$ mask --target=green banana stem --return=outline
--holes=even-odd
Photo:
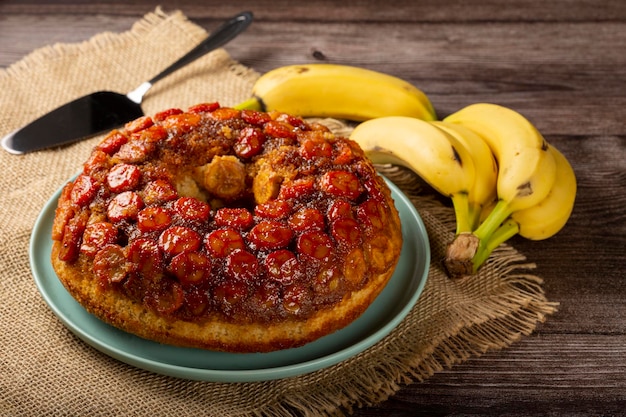
[[[474,274],[487,259],[491,253],[498,245],[518,232],[518,225],[509,218],[511,211],[506,201],[500,200],[486,218],[475,231],[457,234],[454,239],[447,247],[444,262],[444,266],[450,277],[457,278]]]
[[[250,110],[263,111],[262,107],[263,107],[261,102],[258,98],[254,97],[252,97],[232,107],[239,110]]]
[[[483,208],[483,204],[473,203],[468,203],[468,219],[471,229],[469,230],[473,231],[477,229],[480,223],[480,218]]]
[[[489,241],[492,235],[505,221],[511,213],[511,210],[507,201],[499,200],[487,217],[474,232],[476,236],[481,242],[485,242]]]
[[[475,273],[481,265],[487,260],[492,252],[500,245],[515,235],[519,233],[519,224],[509,217],[502,225],[492,233],[489,239],[485,241],[481,240],[476,253],[472,259],[473,269]]]
[[[471,232],[473,228],[472,220],[470,214],[470,206],[468,200],[468,193],[458,193],[451,196],[452,201],[455,213],[456,223],[456,234],[467,232]]]

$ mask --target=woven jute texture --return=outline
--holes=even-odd
[[[394,394],[404,384],[421,382],[436,372],[490,350],[504,348],[535,329],[557,307],[544,296],[541,279],[531,274],[535,266],[509,245],[499,248],[478,276],[455,282],[446,277],[438,263],[455,227],[452,211],[420,191],[420,185],[412,173],[391,167],[380,167],[413,201],[428,229],[433,259],[424,293],[406,318],[389,335],[370,348],[337,365],[303,375],[277,380],[247,383],[220,383],[180,379],[142,370],[109,357],[80,340],[60,322],[39,293],[29,263],[29,243],[33,225],[43,206],[63,183],[78,172],[98,137],[68,146],[19,156],[0,152],[0,386],[0,415],[21,416],[156,416],[306,416],[343,415],[358,407],[375,404]],[[126,34],[103,33],[81,44],[54,45],[35,51],[0,74],[0,135],[6,134],[66,101],[100,89],[127,92],[160,71],[207,35],[180,12],[165,13],[158,8],[137,22]],[[211,53],[154,86],[142,104],[146,115],[171,107],[185,108],[199,102],[216,101],[230,106],[246,99],[258,74],[234,61],[222,48]]]

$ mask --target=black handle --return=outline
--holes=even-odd
[[[153,84],[164,78],[179,69],[199,58],[211,51],[224,45],[246,29],[252,23],[253,15],[251,12],[242,12],[229,20],[213,32],[203,41],[193,49],[177,61],[150,80],[149,83]]]

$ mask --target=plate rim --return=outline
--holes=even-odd
[[[41,229],[48,219],[46,214],[50,214],[51,205],[55,203],[63,187],[59,188],[45,203],[34,224],[29,244],[30,267],[37,287],[46,304],[70,332],[93,348],[119,361],[143,370],[174,377],[192,380],[219,382],[257,382],[292,377],[320,370],[344,361],[364,351],[384,338],[404,320],[419,299],[427,281],[431,258],[429,239],[424,223],[417,209],[406,195],[396,185],[383,175],[381,175],[391,190],[396,205],[401,201],[406,212],[417,225],[417,230],[404,230],[406,225],[402,224],[403,241],[410,237],[415,240],[416,245],[424,249],[419,256],[423,269],[417,264],[410,272],[411,278],[419,279],[414,292],[401,309],[383,321],[375,331],[336,351],[300,362],[266,368],[252,369],[212,369],[179,365],[156,360],[113,346],[105,340],[96,337],[84,329],[76,320],[72,320],[50,293],[44,281],[57,280],[63,291],[67,291],[55,275],[47,277],[38,262],[36,254],[39,236],[52,240],[47,232]],[[79,313],[84,314],[117,331],[123,332],[132,338],[136,338],[169,349],[194,349],[164,345],[138,337],[109,325],[92,315],[80,306]],[[265,355],[262,353],[253,353],[249,355]],[[333,337],[334,333],[325,337]]]

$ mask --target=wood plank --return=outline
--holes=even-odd
[[[201,18],[221,19],[243,10],[253,10],[259,19],[277,21],[334,21],[344,22],[367,21],[420,22],[444,22],[449,23],[473,21],[484,22],[505,21],[547,21],[551,22],[566,21],[622,21],[626,15],[626,4],[619,0],[603,0],[601,8],[595,0],[553,0],[549,2],[538,0],[519,0],[507,3],[505,7],[498,1],[471,0],[425,1],[395,0],[382,3],[376,1],[340,2],[333,0],[321,0],[313,2],[295,2],[288,0],[246,0],[235,2],[220,2],[219,7],[195,0],[162,1],[158,3],[148,0],[135,0],[131,2],[123,0],[101,0],[93,2],[87,2],[80,0],[68,0],[51,2],[39,0],[3,0],[0,11],[7,14],[23,13],[36,14],[62,13],[70,15],[93,14],[140,15],[154,8],[156,4],[163,4],[167,9],[180,8],[190,17]]]
[[[525,416],[532,415],[622,415],[626,401],[626,365],[623,360],[626,355],[626,335],[611,336],[577,335],[574,340],[571,335],[549,334],[539,333],[522,340],[504,351],[488,353],[438,373],[424,382],[406,386],[382,406],[356,411],[355,416],[410,416],[471,415]]]

